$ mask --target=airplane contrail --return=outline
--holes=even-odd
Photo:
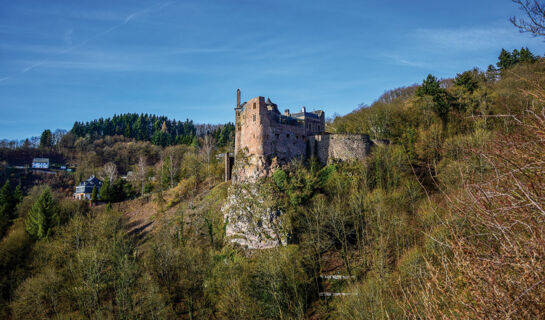
[[[88,43],[107,34],[112,32],[121,27],[127,24],[131,21],[138,17],[146,14],[154,10],[154,9],[161,10],[175,3],[175,1],[166,1],[164,2],[155,4],[139,11],[135,11],[126,16],[122,22],[107,29],[94,35],[89,38],[84,40],[78,44],[70,47],[40,61],[31,64],[22,69],[20,73],[25,73],[34,69],[49,62],[52,57],[60,56],[82,47]],[[13,77],[14,76],[9,76],[0,78],[0,82],[3,82]]]

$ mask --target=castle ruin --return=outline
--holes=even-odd
[[[237,90],[235,129],[235,146],[234,159],[227,152],[225,160],[225,176],[227,181],[232,178],[233,184],[230,189],[228,198],[222,209],[227,222],[226,236],[230,241],[251,249],[263,249],[287,244],[288,230],[283,227],[279,218],[282,212],[269,206],[274,201],[272,194],[262,189],[262,185],[256,182],[262,177],[270,176],[274,170],[294,159],[315,157],[324,164],[333,161],[363,160],[375,144],[382,144],[386,142],[373,142],[366,134],[332,134],[325,132],[325,113],[321,110],[308,112],[304,106],[299,113],[291,113],[288,109],[281,113],[275,103],[261,96],[253,98],[246,102],[241,102],[241,92]]]
[[[233,177],[233,182],[249,182],[254,181],[258,178],[270,175],[274,169],[296,158],[306,158],[314,156],[324,163],[333,160],[343,160],[362,159],[367,156],[373,143],[367,134],[330,134],[325,132],[325,113],[321,110],[307,112],[306,107],[302,107],[300,112],[292,113],[287,108],[282,114],[279,110],[278,106],[270,100],[260,96],[253,98],[246,102],[241,102],[241,93],[238,88],[235,112],[235,141]]]

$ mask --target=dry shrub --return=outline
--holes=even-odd
[[[450,231],[449,239],[443,245],[449,248],[448,253],[439,254],[433,263],[428,263],[429,277],[421,288],[419,295],[409,297],[408,309],[414,318],[513,319],[545,319],[545,108],[538,112],[527,111],[525,115],[515,119],[519,124],[514,133],[505,136],[500,135],[484,148],[472,150],[484,159],[492,169],[491,174],[483,181],[474,182],[471,176],[465,176],[462,195],[449,198],[450,213],[445,222]]]

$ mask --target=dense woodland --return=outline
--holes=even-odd
[[[388,91],[370,106],[363,105],[350,114],[334,118],[326,127],[330,133],[366,133],[376,139],[388,139],[390,144],[374,148],[365,161],[322,164],[313,158],[295,160],[258,182],[266,206],[280,213],[278,225],[289,234],[288,245],[253,252],[226,240],[226,223],[221,209],[233,185],[222,180],[223,164],[215,156],[233,148],[233,125],[200,126],[151,115],[126,114],[74,125],[70,132],[46,130],[40,138],[1,143],[0,234],[0,319],[397,319],[540,319],[545,317],[545,60],[524,48],[501,52],[495,67],[463,71],[451,79],[438,79],[431,74],[419,84]],[[48,155],[55,163],[76,166],[75,173],[61,172],[54,175],[27,172],[13,167],[32,157]],[[545,32],[541,11],[529,2],[517,1],[533,20],[512,20],[515,27],[541,37]],[[70,199],[74,184],[93,174],[105,181],[89,202]],[[153,227],[137,227],[139,220],[129,214],[137,209],[148,214],[137,217]],[[349,293],[345,296],[321,297],[320,291]],[[345,280],[324,280],[322,275],[346,275]]]
[[[76,122],[70,132],[77,137],[89,137],[94,140],[108,136],[123,136],[127,138],[132,138],[138,141],[149,141],[156,145],[164,147],[168,145],[184,144],[188,145],[197,143],[197,137],[209,134],[215,138],[219,146],[225,146],[233,137],[234,125],[230,123],[226,125],[195,125],[192,121],[188,120],[184,122],[171,120],[164,116],[160,116],[144,114],[123,114],[121,115],[115,115],[111,118],[102,119],[102,118],[89,122],[84,123]]]
[[[25,191],[7,180],[0,191],[1,212],[0,281],[2,318],[26,319],[33,318],[169,318],[266,319],[311,318],[319,319],[484,318],[541,318],[545,311],[545,292],[541,284],[545,279],[544,199],[545,109],[545,61],[535,56],[531,61],[522,61],[483,72],[477,69],[462,72],[453,79],[439,80],[430,75],[419,85],[389,91],[368,107],[363,107],[328,124],[330,132],[369,133],[373,138],[390,139],[391,145],[375,149],[365,162],[321,164],[314,159],[297,160],[260,182],[273,207],[281,211],[281,224],[290,231],[289,246],[250,252],[227,241],[221,208],[230,184],[221,182],[222,164],[213,156],[223,150],[211,134],[200,137],[197,144],[164,147],[122,136],[95,137],[67,148],[79,165],[74,180],[95,172],[108,184],[97,198],[113,203],[131,198],[145,199],[156,208],[153,230],[145,233],[130,231],[130,223],[120,206],[104,205],[89,207],[86,202],[74,201],[50,185],[37,186]],[[319,275],[329,273],[353,276],[348,280],[324,282]],[[342,297],[318,297],[323,290],[358,293]],[[119,179],[120,172],[134,174],[131,178]]]

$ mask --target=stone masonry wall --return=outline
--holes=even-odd
[[[368,156],[373,143],[367,134],[324,134],[309,137],[309,147],[311,152],[323,163],[334,160],[348,161],[349,160],[361,160]]]
[[[238,117],[235,144],[235,158],[241,150],[246,149],[247,154],[268,157],[276,157],[281,161],[286,161],[305,154],[306,147],[305,140],[305,127],[278,123],[271,119],[271,118],[263,97],[256,97],[248,101]]]

